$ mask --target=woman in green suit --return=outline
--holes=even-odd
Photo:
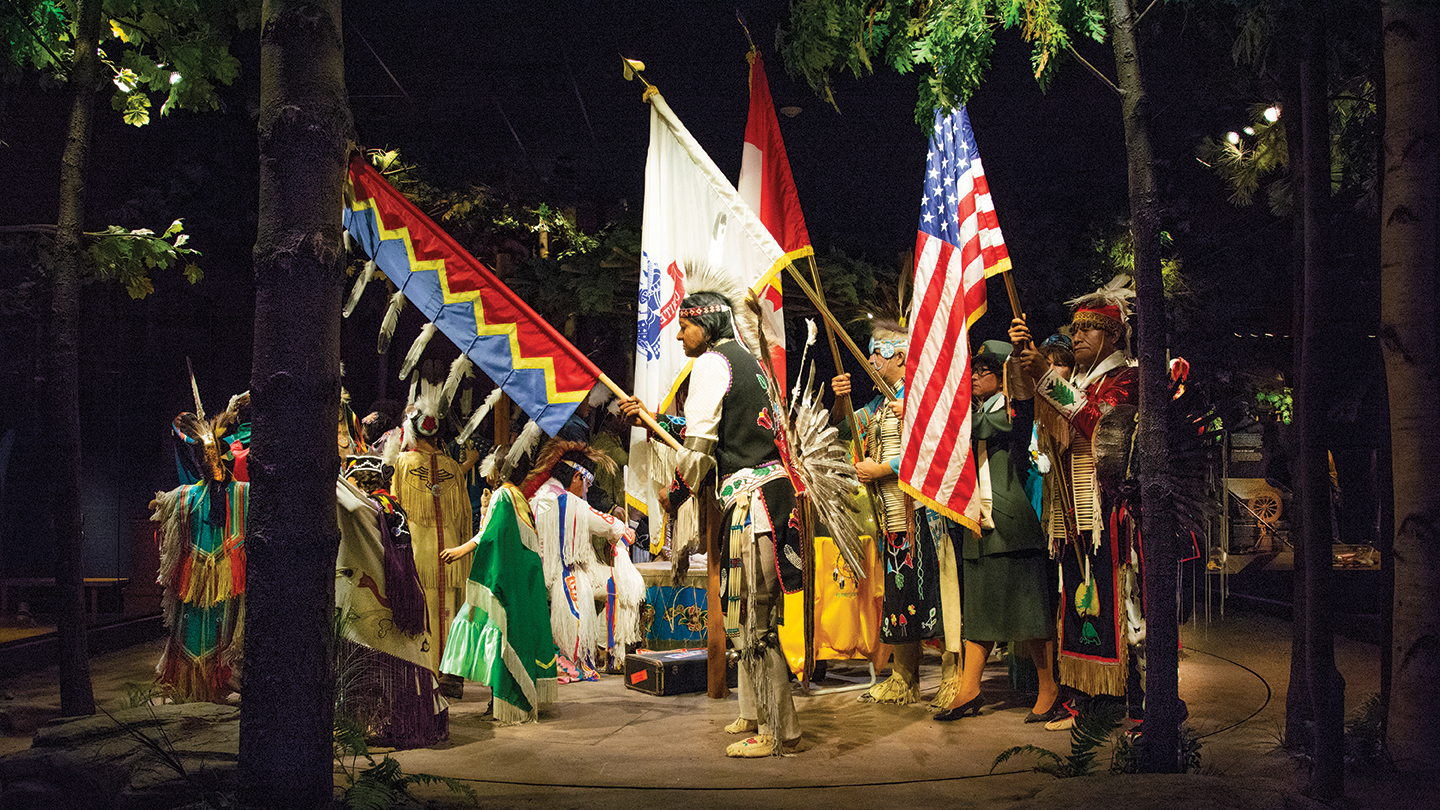
[[[988,655],[997,642],[1014,641],[1035,662],[1040,689],[1026,722],[1043,722],[1058,706],[1058,689],[1052,665],[1055,622],[1053,565],[1044,533],[1024,489],[1034,414],[1033,384],[1025,373],[1006,374],[1011,345],[1001,341],[986,341],[972,360],[972,393],[975,399],[971,438],[980,498],[982,532],[964,529],[960,556],[962,560],[964,660],[960,690],[948,710],[935,717],[943,722],[978,713],[984,701],[979,686]],[[1006,381],[1010,387],[1008,399],[1003,392]]]

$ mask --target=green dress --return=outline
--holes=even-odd
[[[452,623],[440,670],[491,687],[494,695],[494,716],[502,724],[537,720],[539,708],[555,702],[558,690],[556,659],[543,572],[532,516],[522,492],[508,483],[494,494],[478,540],[465,590],[465,601]]]

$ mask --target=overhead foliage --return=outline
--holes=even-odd
[[[1377,209],[1379,116],[1376,89],[1372,80],[1375,70],[1372,34],[1362,26],[1337,29],[1327,38],[1331,145],[1331,191],[1350,198],[1357,210],[1373,212]],[[1283,108],[1272,100],[1251,105],[1248,124],[1222,137],[1205,137],[1197,148],[1198,157],[1222,179],[1231,191],[1231,202],[1241,207],[1250,205],[1263,187],[1270,212],[1283,218],[1291,215],[1295,199],[1288,175],[1289,157]],[[1312,0],[1227,0],[1235,6],[1234,37],[1231,56],[1236,64],[1253,69],[1263,83],[1274,85],[1276,65],[1285,62],[1278,52],[1294,34],[1281,20],[1314,12]],[[1328,0],[1334,18],[1358,17],[1366,13],[1365,4],[1357,0]]]
[[[113,92],[110,105],[132,126],[146,126],[157,100],[161,116],[178,109],[211,110],[219,108],[218,86],[231,84],[238,75],[239,61],[229,51],[230,32],[257,25],[260,0],[105,0],[103,9],[106,22],[101,34],[100,57],[109,72]],[[68,82],[75,56],[75,4],[58,0],[8,0],[0,5],[0,35],[6,44],[5,58],[0,60],[0,75],[11,79],[33,69],[47,82]],[[85,233],[87,262],[95,278],[119,280],[132,298],[142,298],[155,290],[149,272],[182,263],[185,278],[195,284],[204,274],[192,260],[201,253],[186,245],[187,237],[178,218],[160,236],[148,229],[111,225],[102,230]],[[52,226],[22,226],[18,229],[42,234],[38,248],[40,268],[47,274],[53,271],[49,242]]]
[[[228,51],[231,30],[252,27],[258,22],[259,0],[222,0],[201,3],[194,0],[108,0],[103,4],[106,22],[100,42],[101,60],[108,70],[114,90],[110,104],[132,126],[148,125],[156,100],[162,116],[176,109],[210,110],[219,108],[217,85],[230,85],[238,75],[239,61]],[[7,68],[30,68],[62,81],[68,79],[74,56],[73,4],[52,0],[7,2],[0,6],[0,35],[4,35],[10,57]]]
[[[1019,29],[1024,39],[1032,45],[1031,67],[1042,88],[1047,87],[1064,52],[1071,50],[1075,37],[1104,41],[1106,10],[1103,0],[792,0],[789,27],[781,30],[778,43],[790,73],[803,77],[816,93],[838,108],[830,82],[833,75],[846,71],[857,77],[875,73],[877,63],[901,74],[921,73],[915,118],[920,127],[930,127],[936,109],[947,111],[968,101],[988,70],[996,29]]]
[[[546,203],[521,200],[503,189],[480,185],[457,190],[441,189],[424,180],[424,169],[405,162],[396,150],[380,149],[367,153],[372,164],[398,189],[480,260],[491,266],[513,290],[546,319],[562,331],[574,316],[625,314],[633,328],[635,297],[616,294],[638,284],[640,247],[638,223],[622,219],[588,234],[577,223],[575,213]]]

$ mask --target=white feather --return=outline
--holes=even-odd
[[[814,345],[817,337],[817,329],[815,321],[810,318],[806,318],[807,336],[805,345],[808,347]]]
[[[342,238],[343,246],[347,254],[353,251],[355,243],[353,238],[347,229],[342,231]]]
[[[493,476],[498,453],[500,448],[497,447],[481,461],[478,468],[481,476],[489,480]]]
[[[602,384],[597,384],[589,393],[587,397],[587,401],[591,407],[597,407],[609,401],[614,393],[606,386]]]
[[[376,265],[373,259],[366,262],[353,287],[350,295],[342,311],[342,317],[348,318],[358,303],[364,291],[374,275]]]
[[[428,322],[422,329],[407,353],[398,376],[402,380],[409,376],[418,364],[428,343],[438,329],[433,322]]]
[[[473,364],[466,355],[462,353],[453,361],[443,388],[441,399],[442,410],[449,408],[459,387],[462,380],[468,376],[473,376]]]
[[[382,320],[377,348],[377,353],[384,354],[388,351],[398,320],[399,314],[406,300],[403,292],[398,290],[390,297],[385,314]]]
[[[457,439],[458,443],[463,444],[467,442],[480,424],[490,412],[502,393],[500,388],[496,387],[480,406],[472,413]]]
[[[519,437],[512,445],[505,459],[505,465],[501,475],[508,475],[522,457],[530,453],[536,445],[543,431],[535,421],[531,420],[525,425]]]

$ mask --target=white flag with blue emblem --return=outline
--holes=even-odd
[[[759,284],[786,264],[785,252],[730,182],[685,128],[657,91],[648,96],[651,109],[651,134],[646,167],[634,393],[651,412],[672,411],[676,392],[689,363],[678,340],[677,312],[686,293],[684,270],[687,263],[702,263],[727,270],[743,290]],[[630,503],[656,516],[653,482],[665,479],[671,471],[659,469],[643,428],[632,432],[627,482]],[[785,334],[779,312],[766,311],[765,327],[774,334]],[[659,526],[652,524],[652,536],[658,536]]]

